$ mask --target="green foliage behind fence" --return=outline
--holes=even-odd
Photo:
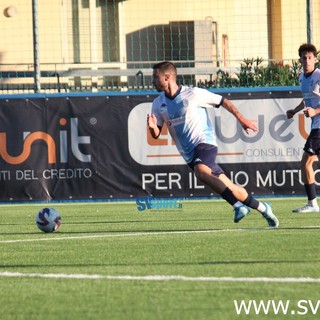
[[[247,58],[243,60],[238,68],[214,68],[208,67],[205,72],[208,79],[202,80],[197,80],[197,75],[198,69],[183,62],[175,62],[178,68],[178,72],[183,69],[183,74],[178,74],[178,83],[189,86],[196,86],[206,88],[233,88],[288,86],[299,86],[299,76],[303,70],[299,60],[293,60],[288,63],[281,61],[264,61],[263,58],[258,57],[256,58]],[[63,92],[82,92],[87,91],[92,92],[115,91],[142,90],[153,90],[151,75],[152,64],[146,63],[140,70],[138,66],[133,69],[127,69],[132,71],[124,80],[120,73],[117,75],[115,69],[103,69],[97,78],[91,69],[85,70],[79,68],[81,74],[69,76],[67,80],[61,81],[62,73],[41,71],[41,83],[42,92],[46,93]],[[9,93],[33,93],[35,86],[33,82],[34,72],[0,72],[0,93],[4,94]],[[114,74],[110,75],[108,70],[112,70]],[[147,74],[142,72],[141,70],[148,70]]]
[[[301,65],[299,61],[293,61],[291,66],[282,62],[271,62],[266,65],[262,58],[244,59],[240,67],[239,72],[229,72],[221,69],[217,72],[214,80],[205,82],[199,82],[198,86],[210,88],[211,87],[223,88],[234,87],[248,87],[281,86],[295,86],[299,84],[298,79],[299,76],[302,71]]]

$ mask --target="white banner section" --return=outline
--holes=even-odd
[[[214,126],[217,137],[219,154],[217,160],[219,164],[228,163],[291,162],[300,161],[303,151],[305,140],[310,129],[310,119],[304,117],[302,113],[295,115],[294,119],[287,120],[286,111],[295,107],[301,102],[300,98],[277,99],[269,98],[265,99],[231,100],[245,117],[255,122],[259,129],[258,133],[246,133],[233,115],[223,108],[208,108],[207,111]],[[162,134],[157,140],[153,139],[148,132],[146,122],[147,114],[151,112],[152,103],[148,102],[140,104],[133,108],[128,118],[128,128],[129,150],[132,157],[136,162],[142,165],[177,165],[185,163],[176,148],[166,127],[162,128]]]

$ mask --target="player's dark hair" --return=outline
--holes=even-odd
[[[317,57],[317,51],[316,47],[312,44],[308,43],[305,43],[301,45],[298,50],[299,57],[301,57],[302,53],[305,52],[309,52],[313,53],[314,56]]]
[[[172,62],[168,61],[162,61],[164,62],[160,62],[152,66],[153,70],[158,69],[161,73],[170,72],[172,74],[177,75],[177,71],[176,67]]]

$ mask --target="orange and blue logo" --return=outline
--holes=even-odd
[[[78,118],[71,118],[69,123],[65,118],[61,118],[59,122],[60,125],[67,128],[64,130],[59,130],[59,142],[55,141],[54,137],[48,133],[43,131],[27,132],[23,132],[23,138],[24,136],[22,151],[19,155],[14,155],[9,154],[7,146],[8,140],[6,132],[0,132],[0,157],[9,164],[14,165],[19,165],[26,161],[30,156],[32,152],[32,146],[35,142],[40,141],[44,142],[47,147],[47,152],[48,164],[56,164],[57,162],[64,163],[68,162],[69,145],[70,145],[73,156],[81,162],[91,162],[91,154],[85,154],[81,151],[79,146],[85,144],[90,146],[91,140],[91,136],[79,136],[78,123]],[[57,157],[57,148],[59,147],[60,158]],[[70,134],[70,139],[69,141],[68,134]],[[66,126],[69,124],[69,127]]]

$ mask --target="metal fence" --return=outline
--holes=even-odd
[[[162,0],[35,0],[29,1],[21,0],[9,1],[1,7],[3,14],[0,18],[0,24],[2,31],[2,42],[0,46],[0,94],[41,92],[106,91],[152,90],[151,75],[151,67],[156,61],[171,60],[177,64],[179,75],[178,81],[182,84],[212,88],[232,87],[279,86],[293,86],[298,84],[297,79],[301,71],[297,55],[298,46],[304,42],[320,42],[320,5],[318,1],[306,0],[297,0],[293,7],[288,0],[275,1],[271,0],[205,0],[201,1],[179,0],[174,1]]]

